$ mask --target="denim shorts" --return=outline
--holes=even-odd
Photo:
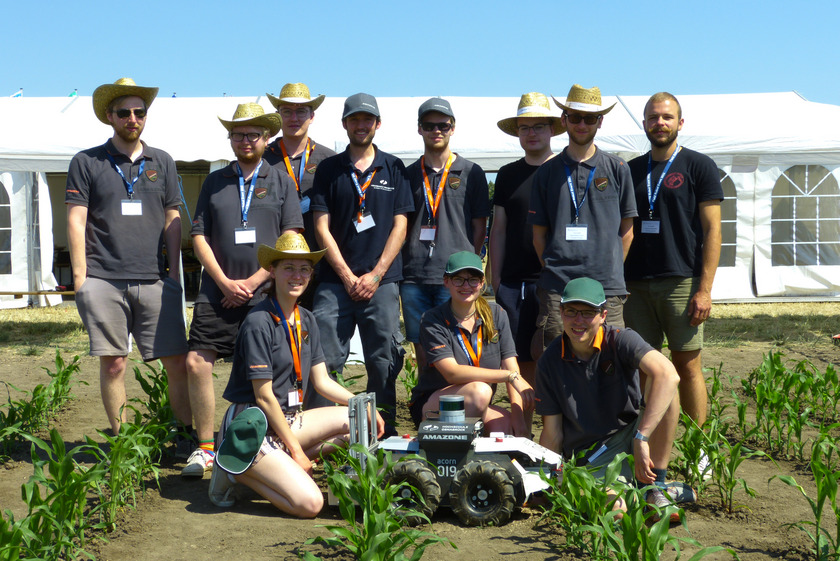
[[[442,285],[425,284],[403,283],[400,288],[403,318],[405,327],[406,339],[414,344],[419,343],[420,324],[423,313],[428,310],[444,303],[449,300],[450,296],[449,290]]]

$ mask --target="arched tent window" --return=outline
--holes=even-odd
[[[817,165],[797,165],[788,169],[779,177],[772,191],[771,235],[772,266],[840,265],[840,194],[836,178],[825,167]]]
[[[719,267],[731,267],[735,266],[737,235],[737,211],[736,188],[734,182],[725,171],[719,170],[720,176],[720,180],[724,195],[724,199],[721,204],[721,234],[722,240]]]
[[[8,275],[12,273],[11,244],[12,236],[11,213],[11,205],[9,196],[6,188],[4,184],[0,181],[0,275]]]

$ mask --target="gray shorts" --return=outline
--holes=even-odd
[[[599,478],[603,478],[606,474],[607,467],[614,458],[620,453],[625,453],[631,456],[633,455],[633,438],[637,430],[639,422],[641,418],[642,411],[633,423],[631,423],[608,439],[603,445],[603,452],[598,449],[590,456],[589,465],[595,468],[598,468],[594,475]],[[632,485],[635,480],[634,470],[630,467],[630,463],[625,460],[622,464],[617,480],[627,485]]]
[[[143,360],[147,361],[162,357],[184,354],[188,351],[181,301],[181,288],[178,282],[168,278],[156,281],[136,281],[110,280],[88,277],[76,295],[76,302],[79,314],[88,332],[90,341],[90,355],[95,356],[127,356],[131,350],[130,335],[134,337]]]

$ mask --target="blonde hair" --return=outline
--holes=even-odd
[[[487,300],[483,296],[479,296],[476,301],[476,313],[482,322],[482,337],[489,342],[496,334],[495,324],[494,324],[492,311]]]

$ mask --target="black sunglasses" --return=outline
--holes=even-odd
[[[602,115],[593,115],[589,114],[585,115],[581,114],[575,114],[563,113],[568,121],[573,124],[578,124],[582,121],[588,125],[593,125],[597,123],[600,119]]]
[[[442,123],[426,122],[422,122],[421,125],[422,130],[426,132],[431,132],[437,129],[444,133],[448,132],[454,126],[450,123]]]
[[[140,108],[135,109],[116,109],[115,113],[119,119],[126,119],[130,117],[133,113],[137,119],[144,119],[146,116],[146,109]]]

